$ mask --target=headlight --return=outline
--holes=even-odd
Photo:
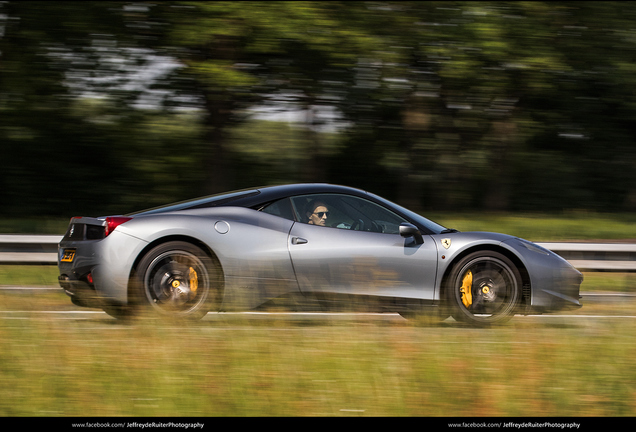
[[[518,239],[521,244],[529,250],[546,255],[551,255],[551,251],[548,250],[536,244],[526,240],[519,238]]]

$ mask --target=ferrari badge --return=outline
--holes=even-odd
[[[445,238],[441,240],[441,244],[447,249],[451,246],[451,239],[449,238]]]

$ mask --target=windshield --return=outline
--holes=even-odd
[[[406,216],[415,222],[419,225],[423,226],[430,231],[435,234],[439,234],[446,230],[446,227],[442,226],[414,212],[369,192],[368,194],[376,199],[381,201],[387,204],[391,207],[396,208]]]
[[[207,196],[170,204],[136,212],[130,214],[127,216],[145,215],[168,212],[190,209],[212,207],[219,206],[245,197],[259,195],[260,190],[246,189]]]

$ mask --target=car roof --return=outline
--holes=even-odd
[[[254,208],[289,196],[306,194],[323,193],[344,193],[359,196],[368,196],[366,192],[362,190],[345,186],[322,183],[303,183],[299,184],[293,184],[270,186],[232,191],[223,193],[165,205],[154,208],[132,213],[129,215],[145,215],[191,209],[228,206],[233,206]]]
[[[261,203],[264,204],[272,201],[290,196],[306,194],[329,193],[344,193],[359,196],[366,196],[368,192],[354,188],[345,186],[322,183],[304,183],[300,184],[292,184],[264,187],[258,189],[259,195],[252,198],[255,204]]]
[[[366,191],[346,186],[322,183],[300,183],[238,190],[167,205],[156,208],[130,214],[129,216],[149,215],[153,214],[198,209],[229,206],[250,208],[259,210],[268,204],[281,199],[293,196],[316,194],[345,194],[364,198],[386,207],[416,224],[425,233],[440,232],[444,227],[413,212]]]

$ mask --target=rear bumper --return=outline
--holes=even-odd
[[[111,305],[125,305],[128,301],[128,285],[134,259],[148,243],[116,230],[103,240],[79,241],[72,241],[64,240],[59,244],[58,263],[59,275],[58,280],[60,285],[71,298],[74,304],[87,307],[100,307],[104,304]],[[76,251],[72,260],[63,261],[64,254],[70,249]]]
[[[101,308],[103,304],[103,301],[93,286],[86,281],[75,279],[65,274],[61,274],[58,278],[58,282],[64,291],[71,299],[73,303],[78,306],[86,307]]]

